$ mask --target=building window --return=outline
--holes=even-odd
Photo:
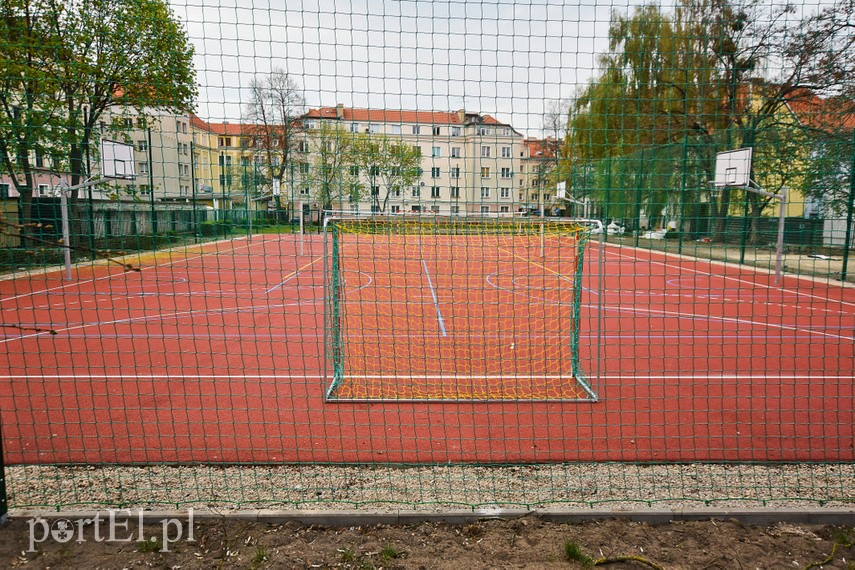
[[[433,186],[431,189],[431,198],[440,198],[440,187],[438,186]]]
[[[460,167],[452,167],[451,170],[451,175],[450,173],[451,178],[459,178],[460,176]]]
[[[460,187],[458,186],[452,186],[450,192],[451,199],[452,198],[459,198],[460,196]]]
[[[488,187],[481,187],[481,197],[482,199],[486,199],[490,198],[490,188]]]
[[[479,130],[479,134],[482,136],[486,136],[491,134],[490,131],[490,129],[485,127],[481,127]]]
[[[303,153],[308,152],[308,143],[305,141],[298,141],[297,147],[297,151]]]
[[[547,193],[544,193],[544,201],[549,201],[551,198],[551,194]]]
[[[482,167],[481,170],[481,178],[489,178],[490,176],[490,167]]]
[[[310,188],[308,187],[304,187],[300,189],[299,194],[302,196],[309,196],[310,192]]]
[[[440,209],[438,205],[434,205],[432,206],[431,207],[431,212],[437,214],[439,213]]]
[[[151,193],[151,189],[149,185],[140,185],[139,189],[140,191],[140,195],[145,196],[150,195]]]
[[[414,186],[412,189],[412,197],[420,197],[420,187],[418,186]]]
[[[148,162],[141,162],[139,163],[139,167],[138,169],[140,174],[148,174],[149,170],[149,166]],[[222,155],[220,158],[222,159]]]
[[[368,131],[371,133],[379,133],[380,131],[380,125],[376,124],[369,124],[368,127]]]
[[[417,213],[421,212],[421,206],[419,205],[414,205],[411,207],[411,211],[415,213]]]
[[[481,156],[484,157],[490,157],[491,155],[491,147],[489,146],[481,146]]]
[[[314,121],[307,121],[307,123],[306,124],[308,129],[315,129],[316,127],[316,122]]]
[[[391,212],[394,213],[400,213],[400,206],[398,205],[392,205],[391,208]]]
[[[510,188],[504,187],[500,189],[500,198],[502,198],[506,199],[510,197]]]
[[[525,164],[521,164],[520,167],[520,172],[523,173],[525,172]]]
[[[437,126],[433,126],[432,131],[433,136],[439,136],[441,133],[441,127]]]
[[[390,195],[397,198],[401,196],[401,191],[399,187],[393,187],[392,191],[391,191]]]
[[[461,151],[460,147],[452,147],[451,150],[451,157],[455,158],[459,158],[461,154],[460,149]]]
[[[437,158],[441,157],[441,148],[437,146],[433,146],[435,147],[432,147],[432,157]]]
[[[413,125],[412,128],[412,134],[415,135],[419,135],[420,133],[420,126],[418,125]]]
[[[371,191],[371,195],[374,196],[379,196],[380,192],[380,187],[378,186],[372,186]]]
[[[358,133],[359,131],[359,123],[351,123],[350,126],[350,132],[353,133]]]
[[[450,207],[450,210],[452,214],[459,214],[460,210],[460,207],[456,205],[454,205]]]
[[[144,152],[148,150],[148,144],[146,140],[141,140],[137,142],[137,147],[139,151]]]
[[[500,212],[505,213],[509,213],[509,206],[501,206],[500,208]]]
[[[394,134],[399,135],[402,133],[401,129],[401,125],[391,125],[391,134]]]
[[[511,178],[512,175],[511,170],[509,167],[503,167],[501,170],[501,177],[504,178]]]
[[[7,183],[4,183],[0,184],[0,199],[5,199],[9,198],[10,192],[10,185]]]
[[[350,168],[350,174],[355,177],[359,175],[359,167],[355,165],[352,165]]]
[[[451,136],[458,137],[456,136],[461,136],[461,128],[459,127],[452,127],[451,130]]]
[[[431,170],[431,177],[434,178],[439,178],[441,174],[441,171],[440,167],[432,167]]]
[[[506,126],[503,130],[503,135],[506,136],[510,136],[511,134],[511,129],[507,127]]]
[[[533,201],[537,201],[539,198],[539,194],[536,193],[531,195],[531,200]]]
[[[480,208],[480,212],[483,214],[489,213],[490,211],[490,210],[489,206],[481,206]]]
[[[219,137],[219,146],[222,147],[230,147],[232,146],[231,141],[231,137]]]
[[[503,158],[510,158],[511,156],[511,147],[502,147],[501,152],[502,159]]]

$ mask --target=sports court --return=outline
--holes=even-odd
[[[853,461],[855,395],[851,364],[855,355],[855,289],[787,275],[779,287],[769,273],[589,240],[582,258],[577,321],[565,296],[576,259],[541,254],[539,235],[510,245],[481,235],[450,243],[446,237],[384,236],[387,255],[366,254],[379,236],[360,235],[345,244],[338,275],[341,375],[335,385],[335,350],[324,350],[332,337],[325,293],[332,265],[325,236],[286,234],[220,241],[132,258],[138,272],[112,265],[76,267],[69,282],[60,269],[1,281],[3,334],[0,353],[8,365],[2,388],[6,461],[13,463],[291,462],[394,463],[597,461]],[[577,324],[579,344],[574,365],[569,341]],[[488,254],[474,255],[475,243],[492,239]]]

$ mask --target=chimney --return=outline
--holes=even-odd
[[[458,119],[461,124],[463,124],[465,120],[465,109],[461,109],[457,111],[457,113]]]
[[[343,119],[344,117],[344,105],[340,103],[338,103],[336,107],[336,118],[339,119]]]

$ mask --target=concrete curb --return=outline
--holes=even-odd
[[[271,524],[295,523],[314,526],[343,527],[370,525],[408,525],[426,522],[441,522],[460,525],[486,520],[496,520],[529,517],[556,523],[578,523],[611,519],[619,519],[655,525],[689,521],[734,520],[744,524],[764,526],[783,522],[787,523],[855,526],[855,509],[761,509],[739,510],[716,509],[608,510],[554,510],[486,509],[438,511],[369,511],[347,510],[338,511],[261,509],[221,512],[192,510],[194,522],[230,521],[241,522],[257,522]],[[144,511],[141,516],[139,510],[113,509],[115,520],[138,521],[141,517],[144,524],[159,524],[168,519],[188,520],[190,510],[160,511]],[[105,509],[98,511],[12,511],[9,515],[10,520],[26,520],[38,517],[48,520],[93,518],[98,513],[103,520],[109,511]]]

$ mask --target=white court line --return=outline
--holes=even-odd
[[[439,305],[436,293],[433,286],[428,268],[424,259],[423,258],[422,263],[427,278],[437,315],[439,326],[443,337],[446,337],[447,335]]]
[[[840,304],[855,307],[855,303],[811,294],[800,291],[772,285],[765,285],[760,283],[722,274],[706,272],[699,269],[676,266],[667,261],[660,261],[652,259],[644,260],[635,255],[608,251],[604,253],[612,253],[617,256],[629,259],[636,263],[643,263],[656,264],[675,269],[682,273],[691,272],[709,277],[714,277],[775,291],[787,292],[799,296],[821,300],[830,303]],[[697,263],[707,263],[726,268],[732,268],[752,272],[759,275],[767,273],[761,269],[739,264],[722,262],[717,260],[709,260],[666,252],[647,250],[630,246],[619,246],[611,244],[604,244],[608,247],[621,249],[626,248],[638,252],[645,252]],[[847,290],[847,285],[840,283],[825,283],[819,280],[819,283],[829,288],[836,287],[842,291]],[[782,277],[799,280],[805,280],[803,276],[784,274]],[[762,302],[768,305],[778,304],[776,303]],[[772,271],[767,274],[772,276]]]
[[[180,319],[189,316],[202,314],[203,315],[224,315],[245,312],[253,312],[291,306],[300,306],[304,304],[317,304],[317,299],[272,305],[254,305],[229,308],[207,309],[180,311],[150,315],[144,315],[122,319],[77,324],[21,336],[0,339],[1,344],[52,334],[58,334],[87,328],[107,325],[128,324],[142,321]],[[144,335],[136,338],[148,338],[159,339],[157,335]]]
[[[332,375],[257,375],[253,374],[239,375],[153,375],[131,374],[121,375],[117,374],[105,375],[36,375],[0,375],[0,380],[21,379],[120,379],[128,380],[139,379],[171,379],[176,380],[209,379],[236,379],[324,380]],[[793,375],[775,374],[699,374],[688,373],[681,375],[617,375],[613,374],[600,376],[597,379],[612,380],[683,380],[687,379],[706,380],[736,380],[740,379],[755,380],[837,380],[852,381],[853,375],[825,375],[797,374]],[[498,379],[509,378],[564,379],[568,376],[537,376],[525,377],[503,376],[439,376],[435,378],[460,379]],[[432,379],[432,376],[401,375],[397,376],[358,376],[346,378],[396,379]]]
[[[124,271],[100,277],[65,284],[58,286],[0,299],[0,304],[7,301],[15,300],[20,298],[29,297],[54,291],[110,279],[120,276],[125,276],[130,272]],[[197,255],[187,257],[183,259],[161,263],[152,266],[142,267],[137,270],[129,273],[140,273],[147,270],[157,269],[200,258],[220,252],[217,249],[216,252],[201,252]],[[193,248],[220,244],[226,241],[237,241],[246,240],[245,236],[231,240],[223,240],[201,244],[194,244]],[[145,255],[164,253],[168,253],[176,250],[167,250],[148,252],[143,252],[139,254],[132,254],[132,257],[138,257]],[[255,244],[249,243],[243,246],[231,248],[230,251],[236,251],[248,248]],[[105,267],[110,267],[110,265],[105,265]]]
[[[824,332],[792,325],[787,325],[729,317],[669,311],[642,308],[633,306],[628,307],[609,305],[604,305],[602,309],[621,313],[630,312],[634,314],[638,313],[652,315],[658,315],[680,319],[702,320],[725,323],[745,324],[752,326],[763,327],[826,337],[836,339],[855,341],[855,337]],[[703,338],[702,333],[692,332],[694,338]]]

